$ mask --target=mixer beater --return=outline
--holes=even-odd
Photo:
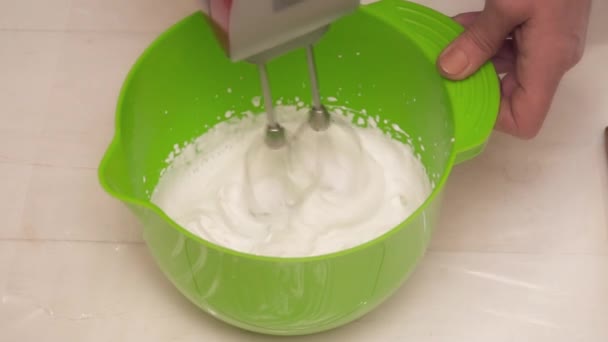
[[[269,82],[267,69],[265,64],[259,64],[258,66],[264,98],[265,108],[267,119],[267,123],[265,137],[265,141],[267,146],[272,149],[278,149],[282,147],[286,144],[285,130],[277,120],[275,111]],[[329,127],[330,121],[330,114],[321,102],[316,65],[314,57],[314,53],[312,45],[306,47],[307,55],[307,61],[311,87],[313,104],[309,114],[308,122],[311,128],[316,131],[324,131]]]
[[[258,66],[262,89],[263,90],[264,102],[267,120],[265,136],[265,142],[268,147],[272,149],[279,149],[286,145],[285,129],[278,123],[274,106],[269,82],[267,69],[265,64],[259,64]]]
[[[277,120],[273,102],[266,63],[272,59],[296,48],[306,47],[307,61],[313,101],[308,120],[310,127],[315,131],[325,131],[330,125],[330,114],[321,102],[313,45],[328,29],[330,23],[359,6],[359,0],[333,0],[329,1],[311,0],[210,0],[208,9],[219,39],[232,61],[246,60],[258,65],[266,112],[267,122],[264,142],[271,149],[279,149],[287,144],[285,130]]]
[[[309,123],[312,129],[316,131],[323,131],[328,128],[330,121],[330,115],[326,108],[322,105],[320,96],[316,65],[314,57],[314,51],[312,45],[309,45],[306,50],[307,54],[308,69],[311,85],[312,96],[313,102],[313,106],[309,114]]]

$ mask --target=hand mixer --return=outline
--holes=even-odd
[[[310,127],[316,131],[325,131],[330,123],[330,115],[321,102],[313,48],[313,44],[326,32],[333,21],[356,8],[359,4],[359,0],[209,0],[209,13],[214,24],[217,35],[228,56],[234,61],[245,60],[258,65],[267,118],[265,142],[270,149],[279,149],[286,144],[285,131],[276,118],[266,65],[268,61],[296,48],[306,47],[308,68],[310,78],[313,104],[308,120]]]

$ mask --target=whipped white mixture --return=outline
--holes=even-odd
[[[151,200],[183,227],[209,241],[228,248],[248,253],[270,256],[295,257],[319,255],[350,248],[378,237],[403,221],[420,206],[431,192],[431,186],[423,166],[413,152],[411,147],[391,138],[373,125],[364,128],[352,125],[343,115],[334,114],[332,126],[325,132],[315,132],[306,124],[307,110],[285,106],[277,108],[278,118],[288,132],[289,146],[277,151],[268,150],[263,143],[265,120],[263,115],[250,115],[218,124],[193,142],[171,154],[168,168],[164,171]]]

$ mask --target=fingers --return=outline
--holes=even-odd
[[[492,61],[498,74],[503,74],[512,72],[515,70],[516,56],[516,49],[515,44],[513,40],[507,39],[509,40],[505,40],[503,45],[498,52],[493,58],[492,56]]]
[[[515,27],[523,21],[522,18],[514,17],[509,17],[496,11],[492,7],[488,7],[482,12],[478,14],[472,13],[467,13],[457,16],[457,20],[467,27],[466,31],[444,50],[438,60],[438,68],[440,72],[444,77],[455,80],[465,79],[477,70],[497,53],[503,44],[505,39]]]
[[[504,77],[501,83],[502,100],[496,128],[501,131],[525,139],[530,139],[536,136],[540,130],[548,112],[559,83],[564,72],[563,68],[555,64],[546,63],[542,54],[537,53],[518,62],[515,72],[510,73]]]
[[[537,135],[545,119],[553,96],[553,92],[536,93],[532,90],[524,88],[517,80],[514,74],[508,74],[502,81],[503,95],[497,122],[496,129],[505,133],[524,139],[532,139]]]
[[[515,32],[517,43],[517,58],[514,71],[508,74],[502,81],[502,100],[497,125],[497,129],[521,138],[530,139],[537,135],[547,115],[561,79],[572,65],[571,53],[577,51],[577,42],[569,39],[570,33],[561,31],[562,21],[555,21],[550,18],[541,16],[530,20]]]
[[[478,17],[481,12],[465,12],[467,13],[462,13],[455,16],[453,19],[464,27],[469,28],[475,21]]]
[[[486,0],[486,7],[482,13],[464,13],[453,18],[465,27],[465,32],[447,47],[438,59],[438,69],[444,77],[454,80],[460,80],[468,77],[487,61],[491,59],[499,74],[507,74],[501,81],[502,97],[497,125],[497,129],[522,138],[532,138],[537,135],[549,111],[558,86],[564,74],[579,61],[582,54],[588,19],[590,0],[513,1],[509,0]]]
[[[505,74],[514,71],[516,55],[514,41],[508,37],[510,39],[505,39],[501,47],[495,56],[492,57],[492,61],[498,74]],[[464,27],[467,28],[471,27],[482,12],[466,12],[454,16],[453,19]]]

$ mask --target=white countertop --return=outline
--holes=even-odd
[[[279,339],[240,331],[203,314],[174,289],[155,265],[143,242],[137,222],[122,204],[106,195],[97,183],[96,168],[113,132],[114,107],[123,78],[138,55],[162,31],[197,8],[198,0],[52,0],[4,0],[0,2],[0,248],[0,341],[274,341]],[[544,129],[535,141],[524,142],[496,133],[483,156],[456,168],[449,182],[442,218],[430,250],[415,273],[394,297],[372,313],[345,327],[313,337],[294,338],[298,341],[608,341],[608,164],[603,144],[603,128],[608,125],[608,1],[596,1],[587,52],[583,62],[564,79]],[[449,14],[481,8],[482,0],[420,1]]]

